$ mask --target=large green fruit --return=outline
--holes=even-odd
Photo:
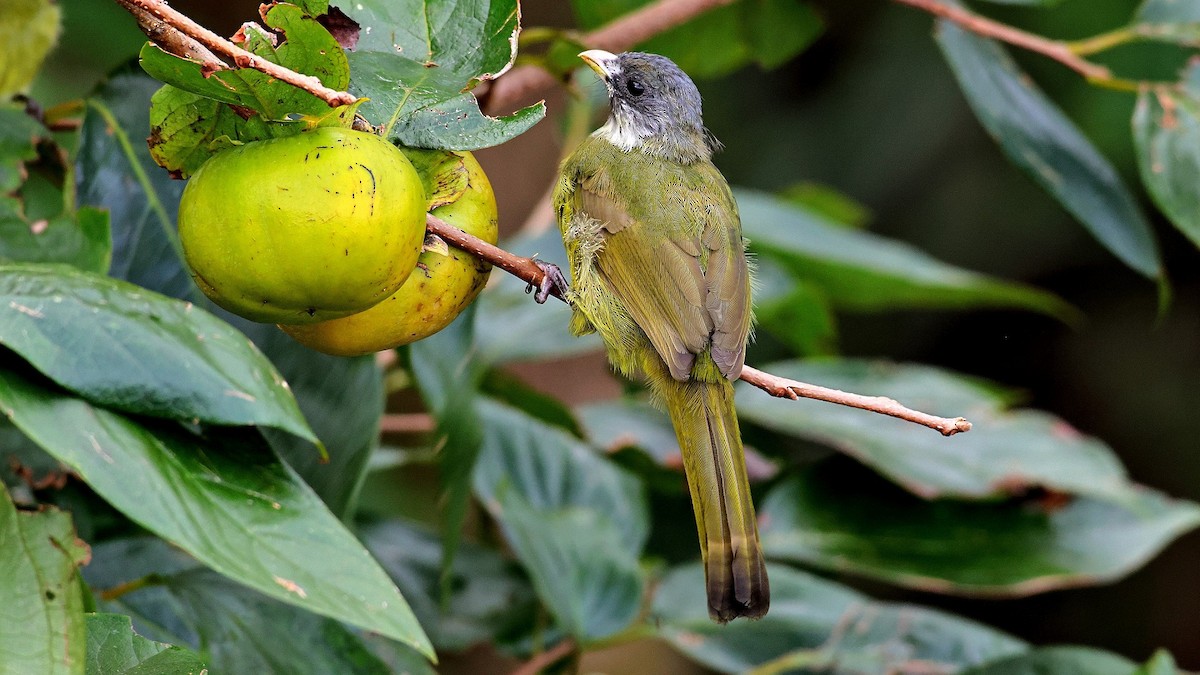
[[[485,285],[490,271],[490,265],[459,249],[449,246],[423,252],[415,271],[396,293],[368,310],[343,318],[307,325],[280,325],[282,329],[302,344],[326,353],[347,356],[371,353],[410,343],[436,333],[451,323],[475,298]],[[434,208],[433,215],[479,238],[494,244],[498,237],[497,206],[491,186],[481,167],[470,153],[439,153],[435,158],[427,151],[409,151],[419,170],[428,169],[432,174],[424,176],[435,193],[450,181],[465,176],[465,191],[453,202]]]
[[[414,269],[422,246],[427,198],[421,179],[405,155],[380,136],[338,128],[321,128],[294,136],[251,143],[216,154],[192,176],[181,198],[178,225],[185,256],[199,287],[218,305],[252,320],[276,323],[310,323],[349,315],[371,307],[395,292]]]

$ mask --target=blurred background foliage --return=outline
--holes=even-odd
[[[882,0],[815,0],[802,10],[813,17],[811,45],[796,58],[777,65],[768,54],[756,59],[777,67],[763,71],[750,53],[725,55],[726,67],[716,68],[701,49],[695,56],[708,126],[727,147],[715,160],[730,182],[832,208],[857,226],[915,246],[944,262],[1050,291],[1080,310],[1083,319],[1070,325],[1045,314],[1012,309],[839,311],[816,344],[801,345],[804,352],[922,362],[994,381],[1017,390],[1022,403],[1051,412],[1113,446],[1134,480],[1180,498],[1200,501],[1200,422],[1200,272],[1196,248],[1158,214],[1141,188],[1129,123],[1137,96],[1090,86],[1076,74],[1040,56],[1012,49],[1011,54],[1111,161],[1150,213],[1168,274],[1170,302],[1160,304],[1160,289],[1109,254],[1041,188],[1010,163],[976,120],[932,36],[930,16]],[[1193,531],[1118,584],[986,602],[944,596],[833,574],[878,599],[924,604],[965,615],[1036,644],[1067,643],[1104,647],[1143,662],[1156,647],[1168,648],[1182,667],[1199,668],[1200,536]],[[85,96],[106,72],[134,57],[145,40],[122,9],[109,0],[62,0],[63,35],[29,94],[45,106]],[[505,146],[478,153],[500,199],[502,231],[513,234],[536,208],[562,153],[564,95],[555,91],[549,100],[550,119]],[[987,5],[988,15],[1050,37],[1076,40],[1122,26],[1140,3],[1133,0],[1064,0],[1051,8]],[[568,356],[550,365],[514,361],[505,369],[538,391],[578,404],[611,398],[621,391],[600,356]],[[425,466],[399,462],[370,476],[362,494],[362,510],[375,518],[402,514],[433,521],[438,496],[434,473]],[[690,522],[686,494],[655,489],[649,498],[657,516],[649,550],[668,559],[685,560],[694,554],[694,535],[673,524]],[[1174,80],[1191,52],[1164,44],[1135,44],[1096,57],[1128,77]],[[220,34],[230,34],[255,11],[251,4],[179,0],[177,7]],[[662,668],[686,668],[678,658],[640,644],[590,655],[584,665],[619,673],[652,657]],[[522,5],[524,26],[575,26],[571,5],[557,0],[526,0]],[[775,331],[762,330],[748,361],[762,364],[795,352]],[[497,655],[475,651],[449,661],[448,669],[488,668]],[[604,20],[597,3],[575,2],[584,26]],[[411,392],[391,397],[389,411],[408,411],[417,406]],[[825,452],[799,443],[780,454],[792,458]],[[385,444],[414,443],[412,434],[391,434]],[[837,461],[826,483],[839,484]],[[707,44],[691,32],[693,46]]]

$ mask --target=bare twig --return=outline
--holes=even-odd
[[[520,257],[477,238],[445,222],[431,214],[427,214],[426,223],[428,231],[439,236],[448,243],[496,266],[536,287],[541,285],[546,274],[532,259]],[[566,301],[557,288],[553,288],[550,293],[561,300]]]
[[[432,416],[426,413],[390,413],[382,416],[380,423],[380,432],[401,434],[414,433],[425,433],[432,432],[436,425]]]
[[[703,13],[721,6],[730,4],[735,0],[658,0],[636,11],[630,12],[583,36],[580,41],[588,47],[616,52],[625,51],[653,36],[680,25]],[[558,80],[543,68],[532,65],[517,66],[493,82],[486,92],[476,90],[489,111],[507,112],[520,103],[555,85]]]
[[[776,397],[793,399],[808,398],[866,410],[895,417],[931,428],[947,436],[971,430],[972,426],[965,418],[943,418],[910,409],[890,398],[849,393],[776,376],[744,365],[740,379]]]
[[[317,77],[300,74],[262,58],[238,46],[196,23],[190,18],[168,6],[163,0],[117,0],[128,9],[138,8],[216,53],[228,57],[238,68],[251,68],[310,93],[325,101],[331,108],[352,103],[357,99],[351,94],[334,90],[324,86]],[[140,21],[146,21],[145,17],[134,12]]]
[[[148,38],[165,51],[183,58],[200,61],[207,72],[228,69],[228,65],[223,62],[211,51],[195,40],[130,0],[115,0],[137,19],[139,27]]]
[[[570,639],[565,639],[551,648],[536,655],[511,672],[510,675],[536,675],[546,668],[572,653],[576,648],[575,642]]]
[[[1002,41],[1054,59],[1091,81],[1104,82],[1113,80],[1111,71],[1106,67],[1084,59],[1065,42],[1050,39],[1015,28],[974,13],[959,6],[944,4],[938,0],[893,0],[899,3],[919,9],[957,24],[974,33]]]
[[[944,418],[909,409],[891,398],[859,395],[779,377],[745,365],[739,378],[775,397],[794,399],[805,398],[829,402],[870,411],[899,418],[931,428],[947,436],[971,430],[971,424],[964,418]],[[428,214],[427,229],[457,247],[485,260],[536,287],[540,287],[546,273],[530,259],[520,257],[484,242]],[[566,301],[555,287],[553,294],[561,300]]]

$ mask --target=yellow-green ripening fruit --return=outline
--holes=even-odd
[[[294,136],[256,142],[220,152],[203,164],[190,180],[183,193],[178,220],[180,238],[195,281],[207,296],[225,309],[255,321],[285,324],[318,322],[352,314],[369,308],[397,291],[414,269],[424,240],[426,199],[423,183],[408,159],[393,145],[377,135],[338,128],[321,128]]]
[[[416,270],[395,294],[366,311],[343,318],[309,325],[280,326],[284,331],[306,346],[325,353],[348,356],[372,353],[420,340],[445,328],[473,301],[486,284],[492,266],[468,253],[452,246],[440,246],[422,253]],[[495,244],[498,238],[497,206],[491,186],[481,167],[470,153],[459,152],[467,179],[466,191],[453,202],[433,209],[433,215],[485,241]],[[414,163],[419,167],[424,165],[414,158]]]

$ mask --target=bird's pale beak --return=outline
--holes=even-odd
[[[602,50],[588,50],[577,54],[585,63],[603,79],[607,81],[619,71],[618,62],[618,57],[612,53]]]

